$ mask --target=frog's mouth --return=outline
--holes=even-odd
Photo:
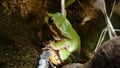
[[[51,34],[55,41],[56,40],[57,42],[57,40],[61,40],[66,37],[62,35],[62,33],[57,27],[54,22],[50,17],[47,24],[49,28],[49,29],[51,32]]]

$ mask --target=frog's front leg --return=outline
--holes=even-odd
[[[56,65],[60,64],[66,60],[70,55],[72,53],[69,52],[67,47],[69,46],[67,45],[70,45],[67,39],[62,39],[64,40],[54,41],[49,41],[51,42],[47,45],[46,46],[46,47],[42,49],[48,49],[51,54],[50,57],[51,62],[55,64]]]
[[[69,49],[68,48],[69,44],[70,46],[70,41],[69,41],[66,39],[61,39],[63,40],[51,41],[50,40],[49,44],[45,45],[46,46],[42,49],[48,49],[59,50],[63,48]]]

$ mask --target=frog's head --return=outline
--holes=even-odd
[[[65,38],[65,37],[62,33],[66,31],[64,31],[65,27],[64,29],[65,25],[64,27],[65,22],[63,25],[63,23],[65,20],[62,15],[61,13],[51,14],[49,12],[48,16],[45,17],[45,21],[47,24],[49,28],[52,33],[53,38],[56,40],[61,40],[61,38]]]

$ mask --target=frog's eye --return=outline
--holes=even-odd
[[[53,24],[53,22],[54,22],[52,18],[49,18],[48,23],[49,24]]]

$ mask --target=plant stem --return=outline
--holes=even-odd
[[[61,11],[63,16],[65,16],[64,11],[65,13],[65,0],[61,0]]]

